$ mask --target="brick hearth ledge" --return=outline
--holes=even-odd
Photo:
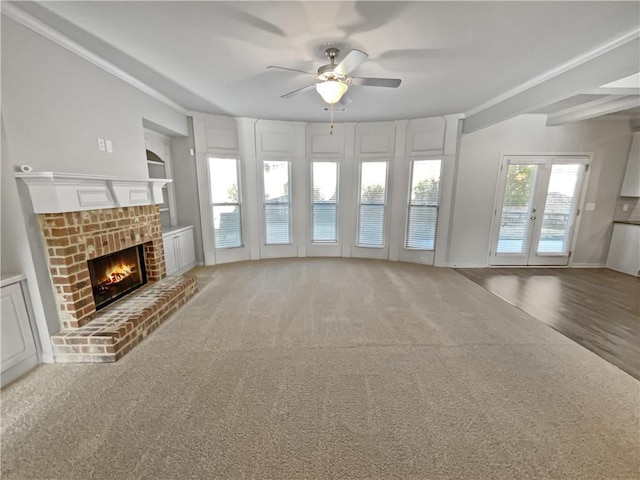
[[[66,329],[52,336],[52,341],[56,362],[62,363],[73,362],[91,362],[96,363],[115,362],[137,344],[196,293],[197,289],[196,277],[168,277],[133,292],[127,298],[100,311],[92,321],[82,327]]]

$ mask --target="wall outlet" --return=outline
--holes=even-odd
[[[99,138],[97,139],[98,149],[101,151],[106,151],[105,140],[101,138]]]
[[[585,207],[585,211],[594,211],[596,207],[596,204],[594,203],[586,203]]]
[[[628,211],[629,205],[627,204],[623,204],[622,210],[625,212]]]
[[[107,153],[113,153],[113,146],[112,141],[107,139],[108,140],[105,140],[106,149]]]

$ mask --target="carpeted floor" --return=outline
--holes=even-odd
[[[637,479],[640,475],[640,382],[452,270],[400,263],[349,259],[289,259],[239,263],[195,270],[201,288],[200,293],[123,359],[114,365],[43,365],[2,391],[2,479],[213,479],[217,478],[324,479],[372,478],[377,479]]]

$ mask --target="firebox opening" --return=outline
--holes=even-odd
[[[142,245],[133,247],[87,261],[96,309],[100,309],[147,283],[147,278],[144,260],[144,251]]]

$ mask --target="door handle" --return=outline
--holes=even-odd
[[[529,220],[534,220],[538,217],[533,216],[529,218],[531,219]]]

